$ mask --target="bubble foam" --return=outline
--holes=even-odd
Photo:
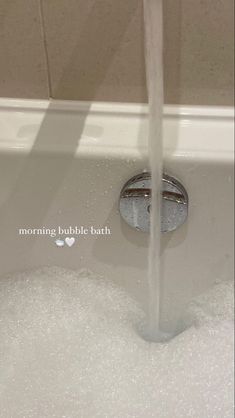
[[[233,418],[233,288],[231,283],[218,284],[210,292],[191,304],[188,315],[191,327],[171,341],[163,344],[152,344],[142,340],[135,330],[144,318],[144,314],[140,307],[124,292],[108,282],[84,271],[79,273],[55,268],[46,268],[32,272],[4,278],[0,281],[0,418],[122,418]]]

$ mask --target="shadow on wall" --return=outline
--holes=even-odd
[[[165,96],[165,103],[178,104],[182,102],[182,79],[181,81],[182,73],[182,52],[181,48],[182,42],[182,0],[165,0],[163,3],[164,31],[164,45],[168,46],[164,50],[164,74]],[[167,65],[170,61],[171,66]],[[174,97],[174,103],[173,102],[172,97]],[[171,70],[173,66],[174,71]],[[168,98],[169,93],[167,92],[171,92]]]
[[[73,162],[90,108],[88,103],[82,118],[75,119],[74,126],[64,124],[67,118],[63,119],[59,135],[56,139],[51,137],[55,120],[53,116],[54,104],[50,103],[32,148],[30,154],[18,157],[23,159],[20,173],[14,185],[10,196],[0,209],[0,233],[4,240],[0,239],[1,271],[9,271],[12,263],[10,254],[14,254],[14,260],[15,270],[24,268],[26,260],[30,260],[34,242],[37,237],[29,236],[27,240],[20,240],[18,234],[19,223],[21,228],[30,228],[30,219],[34,220],[33,227],[38,228],[42,227],[45,218],[52,202],[60,188]],[[103,41],[103,49],[107,40],[105,32],[97,16],[108,13],[110,17],[109,40],[109,47],[103,55],[103,61],[95,78],[96,83],[90,85],[89,96],[90,101],[95,99],[97,90],[101,84],[120,44],[131,20],[139,4],[134,0],[125,2],[126,12],[124,18],[120,21],[116,19],[122,1],[111,0],[107,2],[94,1],[87,20],[85,21],[82,29],[77,32],[76,46],[70,56],[68,64],[57,85],[56,92],[60,92],[60,86],[65,83],[69,84],[70,68],[76,56],[80,55],[82,62],[87,61],[85,67],[90,69],[92,75],[96,71],[97,53]],[[63,147],[65,140],[67,153],[62,155],[60,151]],[[50,153],[45,154],[43,158],[39,158],[49,146]],[[94,27],[98,35],[95,39],[91,35],[94,31]],[[77,69],[82,80],[82,67]],[[35,213],[37,213],[37,220],[35,225]],[[57,34],[59,37],[59,28]]]
[[[142,16],[142,0],[89,0],[85,2],[77,0],[69,0],[70,8],[64,1],[60,2],[58,10],[47,2],[43,3],[45,8],[45,32],[48,38],[53,78],[51,85],[52,97],[66,99],[94,100],[95,96],[100,97],[99,91],[103,84],[108,89],[108,82],[116,57],[127,48],[129,43],[134,47],[132,23],[136,16]],[[115,90],[122,89],[126,74],[122,74],[122,69],[118,67],[120,71],[112,82],[117,84]],[[56,29],[61,24],[62,43],[57,41],[59,35]],[[139,67],[144,66],[144,49],[142,44],[143,55],[139,61]],[[102,92],[102,100],[109,99],[109,94]],[[53,26],[52,17],[56,11],[56,22]],[[71,30],[68,32],[68,19],[71,19]],[[81,11],[78,15],[78,7],[80,3]],[[132,83],[133,77],[127,82]],[[139,47],[136,53],[139,57]],[[67,71],[62,71],[64,66]],[[138,35],[143,31],[140,29]]]

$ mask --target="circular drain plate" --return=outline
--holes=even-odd
[[[126,223],[137,230],[144,232],[150,232],[151,193],[151,175],[148,173],[143,173],[133,177],[126,183],[121,192],[120,197],[119,207],[122,218],[126,221]],[[188,196],[186,190],[180,182],[164,173],[162,181],[162,204],[161,229],[163,233],[174,231],[186,221],[188,214]]]

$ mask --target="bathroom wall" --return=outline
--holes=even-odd
[[[35,98],[49,98],[79,100],[97,100],[141,102],[146,100],[145,74],[144,67],[143,18],[142,0],[0,0],[0,96]],[[165,71],[165,103],[228,105],[233,104],[233,0],[164,0],[164,19],[165,45],[164,49]]]

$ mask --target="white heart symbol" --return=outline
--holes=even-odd
[[[65,240],[66,243],[68,247],[72,247],[73,246],[75,242],[75,238],[73,237],[67,237]]]

